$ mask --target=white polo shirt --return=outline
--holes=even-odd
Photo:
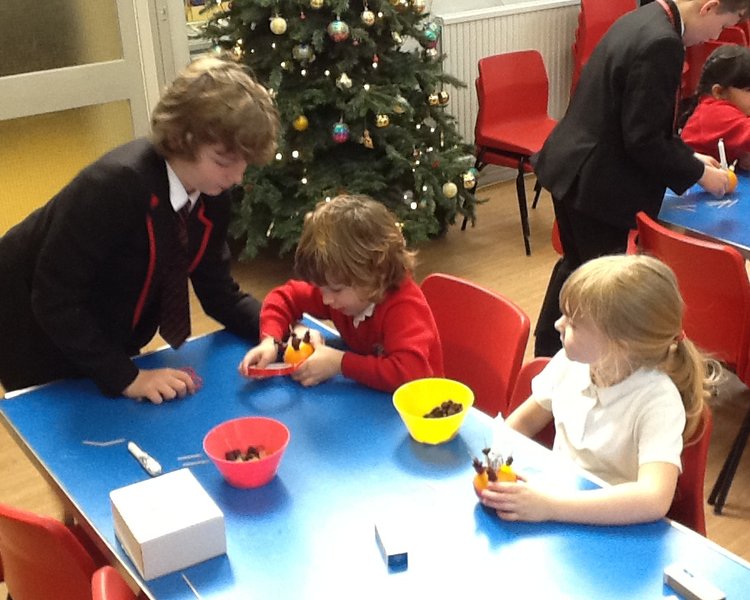
[[[553,413],[556,431],[553,450],[569,457],[582,468],[611,484],[636,481],[640,465],[655,462],[666,462],[681,468],[682,436],[686,420],[684,407],[679,392],[669,376],[658,370],[639,369],[621,382],[609,387],[599,387],[591,382],[589,365],[570,361],[562,349],[532,382],[532,395],[541,406]]]

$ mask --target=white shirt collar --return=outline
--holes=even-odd
[[[189,194],[169,163],[170,162],[166,162],[167,173],[169,186],[170,202],[176,214],[189,202],[191,211],[200,195],[199,190]]]
[[[354,317],[353,324],[355,328],[362,322],[373,314],[375,307],[375,303],[370,303],[361,313]]]

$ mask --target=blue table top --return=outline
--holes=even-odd
[[[745,172],[738,172],[738,187],[731,193],[720,199],[716,198],[696,184],[679,197],[670,190],[667,190],[658,216],[659,220],[734,246],[743,251],[750,252],[750,175]]]
[[[246,349],[246,343],[224,332],[193,340],[178,351],[162,351],[137,359],[143,367],[191,365],[203,379],[203,388],[192,397],[160,405],[104,398],[89,381],[67,381],[45,386],[0,402],[2,415],[116,556],[136,574],[115,537],[108,495],[111,490],[148,477],[122,444],[106,447],[83,445],[83,440],[133,439],[168,471],[182,467],[179,457],[201,452],[203,435],[218,422],[244,415],[268,415],[286,423],[292,437],[276,478],[263,488],[244,490],[228,487],[211,463],[190,468],[225,514],[228,553],[182,571],[204,599],[349,597],[353,590],[367,590],[367,598],[380,594],[439,598],[498,590],[504,597],[628,599],[665,597],[673,592],[661,583],[664,566],[677,562],[712,581],[731,598],[742,598],[750,587],[749,565],[694,533],[661,521],[645,525],[610,527],[547,523],[504,523],[478,504],[471,485],[473,473],[468,454],[477,455],[490,440],[491,419],[475,410],[470,411],[458,436],[443,446],[426,446],[411,440],[392,405],[390,396],[339,378],[313,388],[304,388],[284,377],[247,382],[235,370]],[[518,470],[561,487],[588,488],[594,485],[560,463],[545,449],[519,436],[513,453]],[[375,543],[374,522],[396,515],[407,520],[409,567],[403,572],[388,572]],[[178,572],[141,584],[150,596],[159,600],[196,598]]]

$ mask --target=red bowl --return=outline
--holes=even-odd
[[[209,431],[204,438],[203,445],[204,450],[227,482],[234,487],[243,488],[259,487],[269,482],[275,475],[290,438],[290,432],[284,424],[274,419],[263,417],[241,417],[221,423]],[[249,446],[262,446],[266,453],[261,459],[245,462],[230,461],[225,458],[227,452],[237,449],[244,453]]]

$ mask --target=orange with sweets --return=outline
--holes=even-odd
[[[283,357],[285,363],[295,365],[299,364],[313,354],[314,348],[311,343],[310,332],[308,329],[301,338],[294,332],[291,333],[286,345],[284,352]]]
[[[489,482],[516,482],[518,478],[512,468],[513,459],[511,455],[506,459],[499,457],[490,458],[490,449],[486,448],[482,451],[486,458],[486,464],[476,458],[472,458],[472,465],[475,469],[476,473],[473,479],[473,486],[477,496],[481,496],[481,492],[487,488]]]

